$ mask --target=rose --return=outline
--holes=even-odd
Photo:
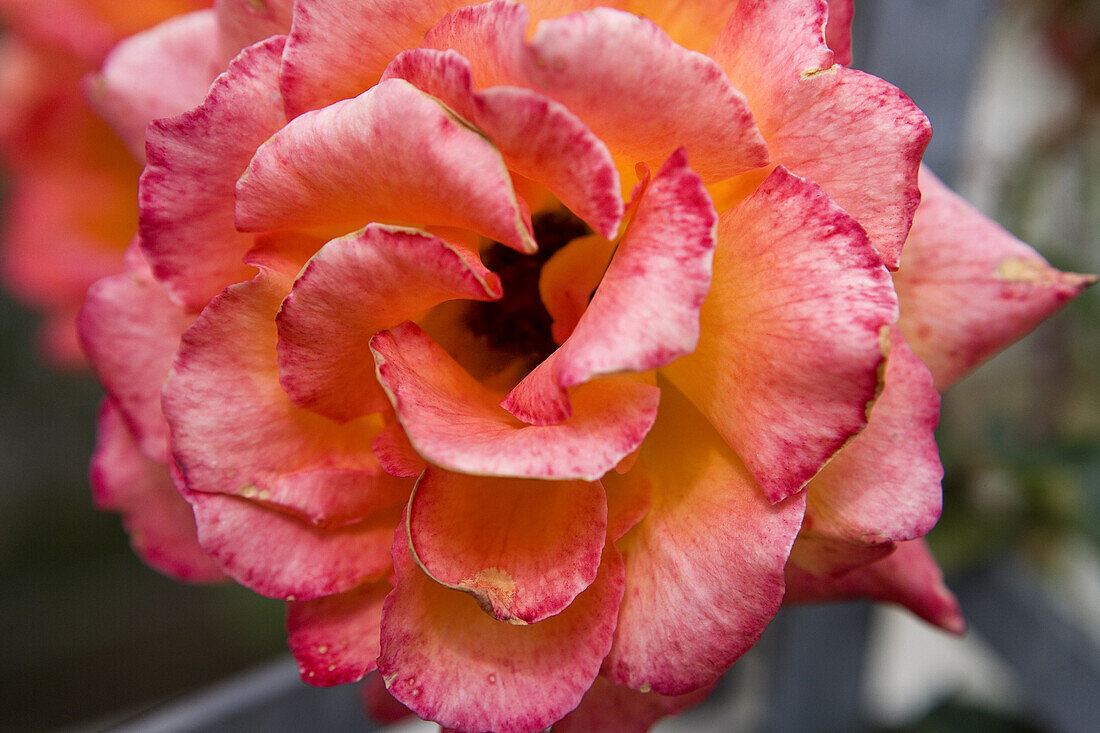
[[[59,365],[76,367],[83,362],[72,323],[90,283],[122,269],[122,252],[131,237],[136,221],[133,188],[141,168],[87,107],[80,93],[80,77],[99,67],[111,46],[123,37],[199,4],[193,0],[148,0],[127,4],[123,13],[118,4],[75,0],[2,0],[0,14],[6,30],[0,42],[0,152],[15,182],[7,204],[1,266],[6,287],[23,302],[44,312],[47,321],[40,338],[45,356]],[[181,112],[194,103],[163,111],[157,116]]]
[[[740,3],[725,26],[704,23],[691,5],[672,15],[639,3],[682,44],[712,51],[710,59],[676,44],[652,23],[610,8],[559,17],[533,2],[529,13],[542,21],[528,40],[527,10],[506,1],[460,8],[298,1],[288,37],[272,36],[243,50],[196,110],[151,125],[141,192],[141,249],[150,266],[98,285],[83,313],[84,340],[112,397],[150,449],[174,457],[177,484],[194,508],[202,544],[231,576],[262,593],[290,600],[290,642],[308,682],[328,684],[358,679],[377,664],[391,693],[421,715],[461,729],[538,730],[555,721],[589,730],[612,711],[631,710],[616,723],[641,727],[694,701],[759,635],[789,587],[800,598],[856,592],[900,601],[947,628],[959,628],[958,611],[918,539],[939,516],[939,466],[932,435],[939,400],[927,362],[942,384],[1007,343],[1081,289],[1089,279],[1060,274],[927,178],[928,199],[909,242],[922,266],[896,268],[917,201],[916,172],[928,125],[910,101],[884,82],[836,65],[822,38],[824,3]],[[225,2],[219,25],[261,39],[290,15],[287,5],[270,4],[264,17]],[[939,313],[936,302],[984,292],[1010,297]],[[637,162],[639,181],[624,211],[619,189]],[[827,33],[835,49],[846,48],[846,29],[833,20]],[[981,243],[969,260],[951,249],[969,236]],[[174,357],[164,396],[165,432],[156,390]]]

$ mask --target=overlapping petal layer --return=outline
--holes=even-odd
[[[318,528],[295,517],[241,497],[184,490],[184,495],[194,508],[199,541],[205,551],[216,560],[223,571],[240,583],[265,596],[287,600],[310,600],[342,593],[385,574],[392,564],[389,555],[393,527],[399,520],[400,508],[378,513],[359,523],[328,529]]]
[[[253,280],[232,287],[213,300],[183,337],[163,399],[165,414],[171,427],[174,456],[190,491],[234,494],[276,506],[316,525],[343,525],[360,518],[373,509],[402,502],[410,485],[384,473],[369,447],[382,427],[381,419],[368,417],[342,424],[292,405],[278,382],[275,315],[299,265],[292,257],[279,265],[269,255],[264,269]]]
[[[414,324],[408,323],[377,335],[371,341],[379,377],[414,448],[431,463],[457,472],[495,476],[596,480],[639,446],[656,417],[659,394],[655,388],[627,377],[610,377],[578,387],[572,394],[573,416],[561,424],[541,426],[525,425],[497,405],[501,398],[477,381]]]
[[[302,679],[309,684],[327,686],[357,681],[375,668],[379,650],[379,629],[383,600],[392,588],[389,578],[385,578],[336,595],[330,595],[309,601],[293,601],[289,603],[287,615],[288,644],[298,663]]]
[[[844,548],[833,545],[826,554],[809,566],[805,559],[813,553],[795,553],[800,565],[817,573],[843,571],[865,563],[869,546],[923,537],[938,520],[942,506],[940,484],[943,472],[934,435],[939,413],[939,395],[933,386],[931,374],[910,350],[897,327],[890,336],[890,351],[885,371],[883,391],[875,403],[866,429],[850,442],[807,486],[807,511],[799,542],[812,538],[852,545],[853,558],[843,560]]]
[[[930,140],[931,128],[925,116],[901,91],[881,79],[834,64],[834,54],[825,44],[826,3],[821,0],[798,0],[792,3],[740,2],[711,52],[749,102],[767,142],[772,160],[816,182],[863,227],[889,269],[897,269],[902,247],[920,199],[915,177],[922,153]]]
[[[836,577],[815,576],[793,564],[788,566],[786,576],[788,602],[797,603],[858,597],[867,597],[877,600],[897,603],[906,607],[925,620],[948,631],[959,634],[965,631],[966,625],[956,600],[943,583],[943,575],[922,538],[898,543],[895,551],[885,558]]]
[[[860,227],[813,184],[778,168],[749,198],[720,217],[713,286],[701,312],[702,336],[695,352],[664,368],[670,379],[696,404],[743,460],[769,499],[777,501],[800,491],[832,455],[865,426],[867,405],[878,394],[878,368],[885,357],[885,335],[897,316],[896,301],[887,272]]]
[[[244,50],[214,83],[202,105],[177,117],[155,121],[149,128],[146,144],[147,164],[139,186],[141,209],[139,225],[142,247],[154,273],[176,301],[196,311],[226,285],[247,279],[253,273],[240,259],[253,245],[253,236],[238,232],[234,225],[234,187],[258,146],[286,123],[278,89],[278,74],[284,38],[274,37]]]
[[[499,620],[514,623],[536,623],[561,612],[595,580],[607,533],[608,506],[600,484],[572,481],[545,481],[463,475],[429,467],[419,480],[408,507],[408,541],[419,566],[436,581],[472,595],[485,610]]]
[[[420,716],[460,730],[535,731],[544,729],[577,706],[597,675],[601,663],[610,646],[624,581],[622,559],[612,546],[606,547],[595,582],[561,613],[539,623],[519,626],[501,622],[484,613],[471,596],[431,581],[413,562],[403,528],[398,530],[394,543],[395,590],[385,600],[381,626],[381,655],[377,664],[391,694]]]
[[[474,92],[470,63],[456,52],[431,49],[414,49],[402,53],[387,68],[382,79],[401,78],[438,99],[476,126],[497,147],[509,171],[539,182],[552,192],[567,207],[604,237],[614,238],[623,212],[618,171],[605,144],[564,106],[534,91],[509,87],[496,87]]]
[[[932,370],[938,389],[944,390],[986,359],[1032,330],[1035,326],[1096,281],[1095,276],[1064,273],[1050,267],[1042,257],[944,186],[926,167],[921,169],[920,184],[924,198],[907,245],[904,266],[895,276],[895,285],[902,303],[901,328],[917,356]]]
[[[444,301],[461,298],[487,300],[501,297],[499,277],[485,269],[475,254],[421,231],[371,224],[362,231],[327,243],[306,265],[277,314],[280,382],[295,406],[304,407],[342,422],[388,408],[390,403],[374,377],[375,366],[369,355],[368,340],[377,332],[423,316],[429,309]]]
[[[805,503],[804,492],[774,505],[761,494],[748,470],[694,406],[674,388],[664,384],[660,416],[634,470],[645,472],[652,484],[652,506],[643,521],[617,543],[624,557],[628,581],[613,645],[603,672],[614,683],[647,692],[675,695],[688,693],[713,682],[729,665],[754,644],[779,607],[784,592],[783,569],[802,520]]]
[[[717,181],[766,164],[768,152],[742,94],[728,82],[720,68],[705,55],[689,52],[673,43],[660,28],[644,18],[604,7],[540,23],[530,41],[526,41],[527,11],[521,4],[496,0],[465,8],[443,19],[424,38],[425,47],[455,50],[470,61],[475,89],[500,85],[529,87],[567,106],[606,143],[614,155],[657,168],[679,147],[685,147],[694,169],[706,182]]]
[[[342,101],[294,119],[261,146],[237,184],[236,223],[243,232],[325,226],[347,232],[372,221],[467,228],[521,251],[535,251],[529,223],[520,209],[502,158],[488,141],[436,101],[401,79],[390,79],[349,100]]]
[[[574,330],[564,344],[515,388],[501,404],[523,421],[538,425],[559,423],[572,414],[567,390],[597,377],[624,372],[642,372],[664,366],[695,349],[699,336],[699,312],[709,289],[717,218],[710,199],[681,150],[671,156],[653,181],[638,185],[631,207],[633,214],[611,262]]]

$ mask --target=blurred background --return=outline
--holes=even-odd
[[[1094,289],[946,394],[938,437],[946,472],[944,517],[929,539],[973,627],[965,639],[948,638],[902,613],[858,604],[784,610],[756,649],[738,663],[708,707],[665,726],[667,731],[1100,731],[1100,327],[1100,288]],[[42,353],[64,354],[65,346],[40,335],[41,314],[0,292],[0,621],[0,730],[366,730],[355,693],[315,691],[300,684],[285,653],[282,604],[233,586],[191,587],[165,579],[135,559],[117,516],[94,510],[86,478],[100,388],[75,360],[50,367]],[[856,3],[855,65],[898,84],[929,114],[936,134],[925,160],[946,181],[1061,268],[1083,272],[1100,271],[1100,0],[868,0]],[[0,90],[13,58],[0,50]],[[5,179],[20,163],[8,161]]]

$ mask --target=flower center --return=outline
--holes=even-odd
[[[472,332],[484,338],[493,349],[519,357],[545,358],[558,347],[551,334],[552,319],[543,304],[539,291],[540,270],[554,253],[574,239],[591,233],[591,229],[566,209],[538,213],[532,220],[534,235],[540,249],[534,255],[526,255],[495,242],[483,254],[483,263],[500,277],[504,295],[499,301],[488,303],[473,303],[467,315],[467,324]]]

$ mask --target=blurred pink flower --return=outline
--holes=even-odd
[[[941,389],[1076,295],[1091,279],[1058,272],[937,183],[917,168],[931,130],[913,102],[887,83],[847,67],[851,4],[820,2],[624,2],[609,8],[586,2],[240,2],[165,25],[120,45],[94,84],[99,108],[148,160],[139,188],[140,230],[125,273],[96,283],[81,314],[82,339],[111,399],[101,432],[124,420],[142,457],[166,466],[194,511],[201,545],[227,575],[265,595],[288,600],[290,644],[307,682],[330,685],[359,679],[376,667],[391,695],[420,716],[459,730],[638,730],[703,698],[718,677],[755,642],[782,602],[860,594],[898,602],[951,631],[963,628],[958,609],[920,539],[939,518],[941,469],[933,436]],[[152,111],[193,94],[240,47],[197,108],[146,125]],[[123,452],[99,451],[97,471],[134,471]]]
[[[133,233],[138,217],[133,188],[142,167],[83,101],[80,78],[99,67],[111,47],[120,39],[181,12],[204,4],[195,0],[145,0],[125,4],[100,0],[0,0],[0,17],[6,29],[0,40],[0,155],[12,179],[0,249],[0,266],[5,286],[23,302],[44,313],[46,320],[41,336],[43,352],[56,364],[75,367],[83,363],[73,323],[88,286],[96,279],[122,270],[122,253]]]

